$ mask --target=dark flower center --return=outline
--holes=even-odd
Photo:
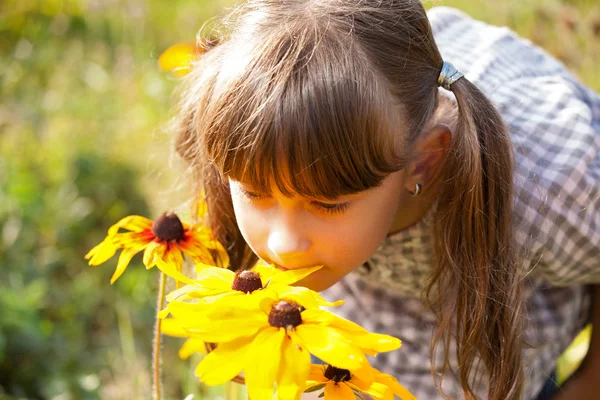
[[[233,290],[237,290],[246,293],[251,293],[256,290],[262,289],[262,282],[258,273],[247,270],[237,272],[233,281],[232,288]]]
[[[184,239],[184,228],[180,220],[176,214],[172,213],[165,213],[153,222],[152,228],[151,228],[154,235],[161,240],[166,241],[176,241]]]
[[[349,370],[337,368],[330,365],[328,365],[325,371],[324,375],[326,378],[335,382],[343,382],[347,381],[351,379],[351,375]]]
[[[274,327],[282,327],[288,329],[292,329],[302,323],[300,305],[292,301],[282,300],[273,306],[269,314],[268,319],[269,324]]]

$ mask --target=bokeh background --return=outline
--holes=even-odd
[[[157,57],[172,44],[195,41],[195,34],[205,21],[236,2],[230,0],[5,0],[0,3],[0,399],[149,399],[151,387],[150,361],[157,271],[145,271],[138,257],[114,285],[108,284],[117,260],[93,268],[88,266],[82,256],[102,239],[109,226],[128,213],[155,217],[164,210],[181,207],[189,194],[181,179],[182,165],[170,154],[168,124],[178,77],[158,69]],[[447,0],[427,2],[427,6],[448,5],[463,9],[475,17],[497,25],[507,25],[550,52],[568,66],[584,83],[600,92],[600,4],[595,0],[570,1],[548,0]],[[183,399],[188,393],[204,399],[222,398],[224,388],[202,388],[193,376],[197,357],[182,362],[176,355],[180,341],[168,338],[163,348],[165,399]]]

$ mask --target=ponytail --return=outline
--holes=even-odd
[[[487,398],[493,400],[520,399],[523,387],[523,372],[521,356],[522,308],[520,277],[512,240],[512,188],[513,168],[512,147],[507,130],[497,110],[479,89],[465,78],[460,78],[451,87],[458,104],[458,119],[450,150],[442,168],[440,197],[434,227],[436,253],[438,263],[428,287],[427,296],[437,316],[440,325],[433,339],[431,351],[432,372],[439,392],[443,394],[441,380],[436,372],[435,355],[438,344],[442,342],[445,352],[442,376],[449,368],[449,352],[451,339],[455,340],[459,379],[466,399],[476,398],[475,393],[483,378],[478,372],[477,365],[482,362],[489,376],[489,390]]]

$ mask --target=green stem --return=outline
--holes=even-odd
[[[154,334],[153,357],[153,400],[161,400],[161,372],[160,367],[161,361],[161,327],[162,319],[158,318],[158,313],[164,308],[164,302],[166,282],[166,276],[162,271],[160,274],[157,301],[157,305],[156,320]]]

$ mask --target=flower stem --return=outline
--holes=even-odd
[[[161,271],[159,279],[159,285],[157,299],[157,308],[154,334],[153,357],[153,400],[161,400],[161,369],[160,371],[161,363],[161,327],[162,319],[158,318],[158,313],[163,309],[164,303],[166,280],[166,274]]]

